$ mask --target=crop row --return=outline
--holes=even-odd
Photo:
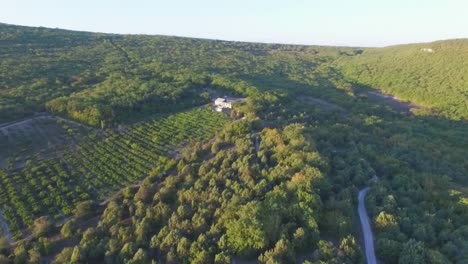
[[[97,201],[105,199],[117,190],[141,180],[153,167],[158,166],[167,170],[170,166],[174,150],[185,142],[211,137],[214,133],[227,120],[223,115],[203,108],[193,110],[134,124],[119,131],[106,130],[101,136],[89,136],[75,144],[71,144],[69,149],[52,158],[41,158],[38,154],[28,157],[28,164],[21,168],[0,171],[0,206],[15,238],[21,237],[21,230],[33,224],[35,218],[43,215],[47,215],[57,220],[71,214],[75,206],[82,201],[91,199]]]

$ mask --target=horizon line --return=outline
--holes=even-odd
[[[20,27],[37,28],[53,29],[57,30],[97,34],[118,35],[141,36],[149,36],[170,37],[191,39],[206,40],[228,42],[246,43],[257,44],[282,45],[298,46],[315,47],[324,47],[357,48],[382,48],[405,45],[424,44],[428,44],[442,41],[459,40],[468,40],[468,37],[440,39],[430,40],[431,41],[412,42],[398,43],[389,45],[381,46],[369,46],[363,45],[359,46],[347,45],[314,44],[293,43],[277,42],[255,41],[239,40],[227,39],[213,38],[193,36],[177,35],[178,34],[170,35],[154,33],[136,33],[108,32],[88,30],[76,29],[57,27],[44,26],[40,25],[25,25],[8,23],[0,21],[0,25],[16,26]]]

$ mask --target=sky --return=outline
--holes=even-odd
[[[98,32],[170,35],[241,41],[279,43],[317,45],[368,46],[383,46],[406,43],[423,42],[454,38],[468,38],[468,0],[302,0],[166,0],[16,0],[0,0],[0,22],[20,25],[49,27]]]

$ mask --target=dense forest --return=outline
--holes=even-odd
[[[11,158],[0,172],[0,207],[15,232],[14,242],[0,236],[0,263],[229,263],[255,260],[261,263],[365,263],[361,234],[356,213],[357,191],[364,186],[371,186],[366,202],[375,235],[376,253],[380,263],[464,263],[468,261],[468,132],[467,39],[379,48],[355,48],[246,43],[159,36],[101,34],[0,24],[0,121],[10,122],[41,111],[90,126],[84,132],[66,132],[73,143],[53,154]],[[243,103],[235,105],[229,116],[211,111],[206,105],[214,95],[229,95],[246,98]],[[376,100],[370,96],[376,92],[397,96],[399,100]],[[24,167],[18,167],[16,159],[28,161]],[[40,192],[42,188],[50,190],[50,198]]]
[[[342,58],[341,62],[345,75],[360,82],[379,89],[384,92],[432,109],[432,111],[453,119],[466,119],[468,115],[468,69],[468,40],[464,39],[440,41],[424,44],[416,44],[395,46],[377,49],[367,49],[361,55],[350,58]]]

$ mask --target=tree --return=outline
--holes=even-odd
[[[13,255],[14,255],[14,262],[18,264],[25,263],[28,261],[28,253],[26,247],[27,246],[23,243],[21,243],[15,247]]]
[[[259,218],[260,210],[260,204],[257,202],[250,202],[240,208],[237,214],[237,219],[227,224],[227,237],[230,245],[234,251],[241,255],[246,256],[252,253],[256,250],[262,249],[266,246],[267,240],[265,232],[263,228],[263,224]]]
[[[383,260],[387,263],[397,263],[401,250],[402,247],[400,243],[396,241],[385,238],[378,238],[376,242],[376,253],[379,259]]]
[[[192,254],[192,258],[191,263],[198,264],[203,264],[211,262],[212,260],[210,255],[209,252],[203,249],[199,249],[199,250]]]
[[[211,153],[215,155],[219,152],[220,148],[220,143],[217,141],[213,142],[213,143],[211,147]]]
[[[38,239],[37,246],[37,247],[40,253],[45,256],[50,254],[51,247],[51,243],[49,239],[50,238],[45,237],[41,237]]]
[[[76,229],[76,224],[75,220],[71,219],[73,220],[68,220],[62,227],[60,231],[62,236],[65,238],[68,238],[72,236]]]
[[[186,237],[182,237],[179,241],[177,245],[177,255],[182,258],[184,258],[189,257],[190,253],[190,247],[191,243],[190,242]]]
[[[207,92],[202,92],[200,95],[201,99],[202,97],[203,102],[209,102],[211,98],[210,94]]]
[[[126,243],[125,243],[121,250],[119,255],[121,259],[125,261],[128,259],[132,258],[135,254],[137,250],[136,249],[136,244],[132,242],[128,242]]]
[[[33,248],[28,251],[29,258],[28,263],[35,264],[39,264],[41,259],[41,255],[38,249],[34,248]]]
[[[427,258],[427,260],[429,263],[438,264],[442,264],[451,262],[447,259],[447,257],[443,255],[443,254],[436,250],[428,250],[426,254]]]
[[[353,236],[349,235],[348,236],[342,239],[339,247],[344,253],[347,259],[348,258],[351,262],[352,263],[359,263],[362,257],[361,251],[359,246],[356,242]]]
[[[141,264],[148,263],[148,257],[147,253],[144,249],[140,248],[139,248],[137,252],[135,254],[132,259],[129,263],[136,264]]]
[[[337,237],[342,237],[350,233],[352,226],[351,219],[343,214],[344,210],[329,210],[323,213],[323,218],[321,224],[322,230],[327,232]]]
[[[148,200],[152,197],[153,193],[152,189],[155,189],[149,184],[142,184],[138,190],[134,197],[135,201],[148,202]]]
[[[266,252],[259,257],[260,262],[268,264],[283,263],[292,263],[295,261],[294,256],[291,249],[290,244],[287,240],[283,239],[282,239],[276,242],[274,249],[266,251]]]
[[[72,255],[74,251],[74,249],[70,247],[66,247],[68,248],[64,248],[60,253],[56,255],[53,262],[51,263],[56,264],[69,263],[71,260]]]
[[[0,254],[8,255],[10,250],[10,244],[7,238],[2,236],[0,236]]]
[[[231,258],[227,253],[221,252],[223,253],[216,254],[215,257],[214,263],[217,264],[230,264],[231,262]]]
[[[73,251],[70,258],[71,263],[79,263],[82,259],[83,258],[81,252],[80,248],[77,246],[76,245],[73,249]]]
[[[326,261],[330,261],[331,262],[334,258],[334,248],[333,243],[328,241],[320,240],[318,244],[319,256],[320,260]]]
[[[390,228],[399,226],[395,218],[392,214],[387,213],[383,211],[379,213],[375,220],[375,225],[377,229],[381,231],[386,230],[387,230]]]
[[[303,250],[308,246],[306,242],[306,234],[304,228],[301,227],[295,230],[293,237],[294,238],[293,243],[294,247],[297,251],[301,251]]]
[[[92,216],[95,211],[96,207],[96,204],[92,201],[88,200],[88,201],[81,202],[76,208],[74,212],[74,215],[76,219],[84,219],[89,217]]]
[[[52,223],[51,222],[47,216],[42,216],[34,221],[33,232],[39,237],[44,235],[51,231],[52,227]]]
[[[413,239],[411,239],[405,243],[402,247],[402,251],[399,258],[399,263],[402,264],[422,264],[427,263],[426,260],[426,250],[424,244]]]
[[[435,233],[433,227],[429,224],[418,224],[420,225],[416,225],[412,228],[414,228],[413,237],[418,240],[426,242],[427,244],[431,244],[436,240]]]

